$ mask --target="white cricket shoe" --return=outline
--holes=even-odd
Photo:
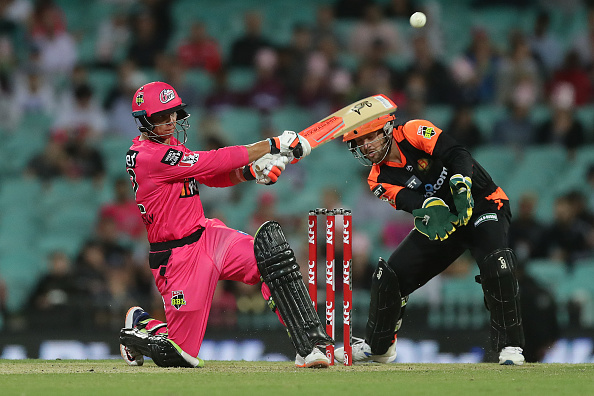
[[[305,357],[303,357],[298,354],[296,355],[295,364],[296,367],[305,368],[328,368],[330,365],[330,361],[327,356],[316,347],[314,347],[313,351]]]
[[[120,344],[120,352],[122,357],[126,362],[129,366],[142,366],[144,362],[144,358],[143,354],[133,349]],[[141,307],[135,306],[129,309],[126,315],[125,320],[125,328],[131,328],[135,327],[138,323],[140,319],[148,318],[148,315]]]
[[[525,361],[523,354],[523,349],[519,347],[515,347],[507,346],[509,347],[504,347],[501,351],[499,355],[499,365],[523,365]]]
[[[353,364],[374,362],[379,363],[392,363],[397,357],[396,346],[397,337],[395,335],[393,344],[389,348],[384,354],[378,355],[373,354],[369,345],[365,341],[364,339],[353,337],[355,341],[352,345],[352,360]],[[344,363],[344,347],[340,347],[335,350],[335,358],[339,363]]]

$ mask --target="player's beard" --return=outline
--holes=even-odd
[[[387,156],[388,152],[390,151],[392,139],[385,135],[381,138],[385,140],[380,148],[367,154],[366,155],[367,159],[374,164],[379,164],[383,162]]]

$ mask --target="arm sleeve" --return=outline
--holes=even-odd
[[[452,175],[459,174],[470,177],[472,180],[473,172],[473,160],[471,154],[452,137],[444,133],[442,133],[436,143],[433,151],[435,156],[439,157],[447,168],[450,170]]]
[[[233,170],[248,164],[248,152],[246,146],[231,146],[209,151],[195,151],[183,153],[173,148],[168,149],[161,158],[155,159],[151,174],[157,180],[168,182],[172,182],[181,181],[189,177],[193,177],[207,185],[213,184],[221,187],[230,182],[228,174]],[[161,151],[158,155],[163,154]]]
[[[389,203],[393,207],[398,210],[403,210],[407,212],[412,213],[413,210],[421,207],[424,200],[423,195],[419,193],[401,186],[393,185],[385,183],[380,183],[368,178],[368,182],[370,189],[374,195],[380,199]]]

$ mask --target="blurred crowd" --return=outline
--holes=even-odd
[[[124,172],[123,178],[107,178],[108,159],[99,142],[108,137],[132,138],[139,133],[130,114],[131,97],[138,87],[156,77],[171,83],[191,109],[204,109],[208,117],[200,118],[197,149],[214,149],[232,143],[221,129],[220,118],[228,108],[246,108],[266,118],[288,104],[321,117],[359,98],[380,92],[389,95],[398,105],[398,119],[427,118],[427,109],[446,105],[454,115],[442,128],[472,150],[486,146],[503,146],[515,151],[538,145],[562,146],[569,157],[582,147],[594,144],[594,127],[575,115],[580,110],[594,105],[594,5],[589,1],[563,1],[563,11],[569,15],[587,10],[587,26],[563,41],[551,27],[552,13],[561,2],[552,0],[503,2],[506,6],[533,13],[533,26],[517,26],[495,40],[487,26],[473,25],[468,47],[456,53],[446,52],[456,37],[447,36],[442,2],[405,0],[342,0],[310,2],[311,19],[292,23],[287,39],[269,34],[270,15],[256,8],[243,11],[239,33],[224,45],[216,33],[223,30],[208,18],[175,19],[175,7],[200,7],[197,2],[178,0],[100,0],[79,2],[88,6],[103,5],[114,10],[98,19],[90,33],[72,27],[76,14],[65,12],[74,2],[51,0],[0,0],[0,114],[3,136],[22,132],[16,127],[29,119],[41,118],[49,120],[43,131],[29,131],[45,139],[42,149],[32,155],[18,175],[49,183],[57,178],[84,179],[110,189],[112,198],[98,207],[94,232],[74,256],[57,250],[47,256],[47,267],[25,306],[27,319],[35,323],[66,323],[81,326],[79,312],[93,312],[89,325],[121,327],[122,314],[130,305],[143,305],[158,319],[163,304],[153,287],[148,265],[146,235]],[[511,242],[522,263],[535,258],[551,258],[570,265],[578,259],[592,256],[594,245],[594,199],[582,191],[568,191],[554,202],[554,221],[545,224],[534,215],[538,196],[528,192],[522,197],[510,231]],[[395,248],[412,227],[411,217],[397,213],[362,190],[354,202],[355,224],[377,223],[375,235],[358,232],[354,241],[354,288],[367,288],[379,245],[385,252]],[[225,282],[217,291],[210,320],[213,325],[227,326],[237,324],[238,315],[264,312],[267,308],[257,288]],[[264,220],[280,220],[296,247],[304,244],[305,216],[284,215],[276,191],[259,190],[242,229],[252,234]],[[207,216],[227,216],[216,207],[221,202],[242,202],[245,189],[200,190]],[[475,120],[474,110],[482,105],[506,109],[487,130]],[[341,192],[329,187],[318,197],[322,207],[343,207]],[[423,29],[403,29],[413,11],[421,9],[429,16]],[[229,75],[240,70],[253,78],[241,89],[230,83]],[[204,92],[187,76],[196,71],[204,72],[211,86]],[[288,166],[286,179],[298,184],[304,169]],[[93,84],[92,76],[97,73],[113,75],[110,86]],[[477,13],[490,2],[464,1],[464,5]],[[264,121],[261,132],[262,139],[280,132]],[[547,108],[546,116],[536,122],[531,116],[536,107]],[[594,193],[594,165],[583,182]],[[10,285],[0,286],[0,301],[5,301]],[[305,250],[297,247],[300,263],[308,262]],[[364,185],[364,168],[357,183]]]

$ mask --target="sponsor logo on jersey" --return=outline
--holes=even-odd
[[[386,191],[386,189],[380,184],[379,183],[372,191],[372,192],[377,198],[381,198],[381,197]]]
[[[161,91],[159,95],[160,102],[164,104],[169,102],[175,98],[175,92],[171,89],[165,89]]]
[[[426,191],[424,195],[426,197],[430,197],[434,195],[443,185],[448,175],[448,172],[447,168],[443,167],[440,176],[435,184],[425,184],[425,191]]]
[[[404,168],[409,172],[413,172],[413,167],[410,165],[408,165]]]
[[[191,154],[185,154],[179,163],[180,168],[181,167],[190,167],[192,166],[198,161],[199,155],[198,153],[193,153]]]
[[[183,152],[171,148],[169,149],[168,149],[161,161],[163,163],[168,165],[173,166],[177,165],[181,160],[183,156]]]
[[[144,92],[139,92],[136,97],[135,100],[136,105],[140,106],[143,102],[144,104]]]
[[[436,133],[433,127],[425,126],[419,126],[418,130],[417,131],[417,135],[419,135],[426,139],[431,139]]]
[[[136,166],[136,158],[139,152],[134,150],[129,150],[126,154],[126,168],[135,168]]]
[[[172,291],[171,305],[178,310],[182,307],[180,306],[186,305],[187,303],[185,299],[183,290],[179,290],[181,291]]]
[[[406,183],[406,187],[409,189],[415,190],[419,187],[420,187],[422,183],[420,179],[413,175]]]
[[[180,198],[193,197],[191,196],[199,195],[199,187],[198,189],[199,183],[193,178],[185,178],[184,181],[181,193],[180,194]]]
[[[485,213],[477,218],[477,219],[474,223],[474,227],[476,227],[484,222],[489,221],[498,221],[498,217],[497,217],[496,213]]]

